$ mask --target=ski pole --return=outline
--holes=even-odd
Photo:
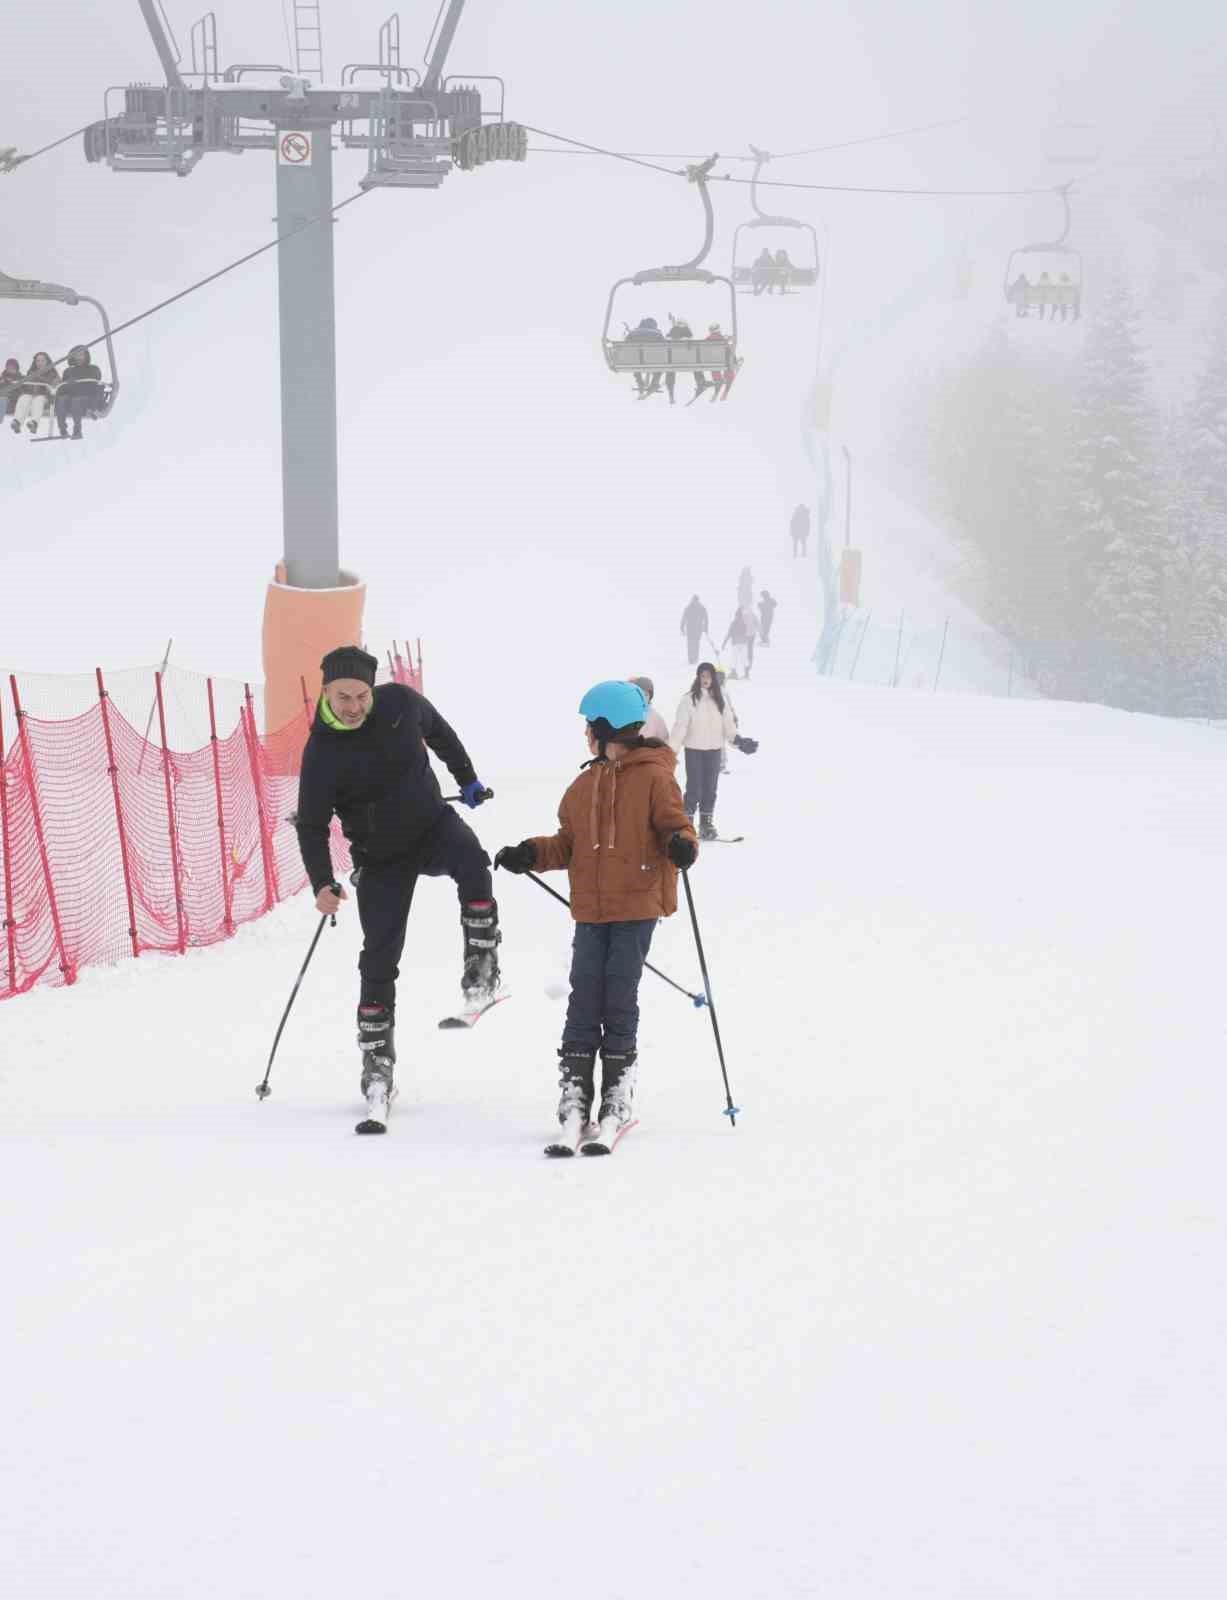
[[[264,1101],[271,1093],[269,1078],[273,1062],[286,1021],[317,945],[325,923],[330,920],[333,926],[337,925],[335,913],[323,913],[293,988],[275,1035],[264,1078],[255,1091],[259,1100]],[[340,883],[333,882],[329,886],[335,894],[341,894]]]
[[[729,1117],[731,1125],[735,1127],[740,1108],[733,1104],[717,1017],[712,997],[710,981],[701,940],[688,872],[685,868],[681,873],[689,909],[695,941],[706,993],[707,1004],[710,1012],[717,1051],[726,1092],[726,1108],[723,1114]]]
[[[650,963],[645,961],[645,968],[691,1000],[695,1008],[701,1008],[710,1003],[707,996],[693,993],[662,972]],[[528,871],[524,875],[528,877],[548,894],[570,909],[571,901],[551,887],[535,873]]]

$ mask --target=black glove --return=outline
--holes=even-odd
[[[760,744],[757,740],[739,735],[733,741],[734,747],[744,754],[753,755],[758,749]]]
[[[670,861],[678,868],[684,870],[690,867],[697,857],[698,850],[695,842],[679,833],[674,833],[670,839],[666,848],[666,853]]]
[[[531,870],[536,864],[536,849],[531,841],[526,840],[514,846],[506,846],[499,849],[494,858],[494,866],[495,870],[501,867],[515,874],[522,874]]]

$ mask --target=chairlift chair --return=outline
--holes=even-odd
[[[700,265],[710,250],[714,234],[714,218],[706,178],[717,157],[713,156],[705,163],[687,169],[687,176],[698,185],[705,213],[706,231],[704,246],[693,260],[682,265],[651,268],[617,280],[610,290],[601,342],[608,369],[616,374],[645,374],[654,376],[680,373],[712,374],[712,384],[725,396],[741,363],[738,347],[736,294],[730,277],[708,271]],[[657,337],[644,335],[625,320],[623,336],[613,332],[616,305],[623,290],[652,284],[697,284],[727,292],[728,321],[720,332],[706,337],[668,337],[662,330]]]
[[[763,166],[771,159],[769,154],[751,145],[755,165],[750,188],[750,200],[754,216],[738,225],[734,233],[732,255],[731,278],[736,287],[758,293],[764,288],[778,288],[783,292],[816,286],[819,277],[820,261],[817,231],[812,225],[794,218],[766,214],[758,203],[757,188]],[[790,261],[784,270],[773,264],[771,275],[763,284],[758,281],[762,274],[756,274],[752,239],[743,245],[741,235],[762,229],[787,230],[808,234],[808,247],[801,262]]]
[[[1037,308],[1041,321],[1049,311],[1049,320],[1067,320],[1080,318],[1083,282],[1082,258],[1080,253],[1066,242],[1072,221],[1067,185],[1058,190],[1064,206],[1064,227],[1057,239],[1024,245],[1012,251],[1007,261],[1003,290],[1006,303],[1012,306],[1021,319]]]
[[[107,356],[108,377],[100,383],[97,403],[91,406],[88,415],[95,420],[101,420],[110,415],[120,390],[109,318],[101,302],[66,286],[34,280],[16,279],[0,271],[0,300],[37,301],[55,301],[72,306],[83,303],[93,306],[100,317]],[[59,442],[53,430],[54,404],[47,411],[49,431],[46,437],[35,436],[30,442]],[[60,368],[65,357],[53,364]]]

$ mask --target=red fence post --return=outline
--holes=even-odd
[[[271,910],[278,898],[272,847],[263,785],[260,772],[258,743],[250,685],[244,684],[246,716],[244,720],[257,809],[266,892],[265,912]]]
[[[304,724],[307,737],[311,735],[312,713],[305,680],[305,676],[300,675],[300,682],[304,711]]]
[[[227,937],[233,936],[234,926],[228,873],[223,800],[213,686],[212,679],[206,679],[210,729],[210,738],[214,776],[220,849],[221,877],[223,896],[224,926]]]
[[[3,718],[0,714],[0,851],[3,855],[4,883],[4,912],[3,925],[6,935],[8,967],[8,995],[13,995],[16,991],[15,954],[15,925],[13,915],[11,869],[11,854],[4,741]]]
[[[101,668],[95,668],[108,762],[107,770],[111,780],[124,877],[129,920],[128,930],[134,958],[139,957],[140,951],[137,932],[126,829],[123,814],[108,708],[109,695],[105,688]]]
[[[57,949],[60,958],[59,967],[68,985],[76,981],[76,970],[69,962],[64,942],[63,932],[46,845],[45,836],[38,797],[37,774],[33,756],[25,726],[25,714],[22,708],[15,676],[10,674],[10,685],[17,720],[19,740],[29,775],[30,798],[40,858],[53,924]]]
[[[181,868],[175,814],[175,808],[169,751],[168,747],[161,672],[155,671],[156,701],[162,749],[162,761],[175,898],[177,925],[177,941],[179,953],[186,953],[186,917],[182,894]]]

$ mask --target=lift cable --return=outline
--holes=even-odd
[[[891,187],[807,183],[759,179],[757,186],[821,192],[900,196],[1014,198],[1049,193],[1061,186],[1051,185],[1013,189],[952,189]],[[577,147],[584,151],[627,162],[676,177],[686,177],[686,171],[660,166],[656,162],[606,149],[524,123],[529,132]],[[738,178],[726,173],[711,174],[711,181],[749,185],[755,181],[749,178]]]
[[[181,290],[111,328],[111,337],[116,336],[271,250],[275,249],[309,228],[331,219],[338,213],[373,190],[360,190],[327,210],[306,219],[292,229],[232,261]],[[58,366],[65,360],[66,356],[53,363]]]
[[[0,151],[0,173],[12,173],[19,167],[28,163],[54,149],[83,134],[93,123],[84,125],[28,154],[20,154],[15,151],[6,157],[2,149]]]
[[[820,146],[802,150],[772,153],[773,161],[829,153],[864,145],[901,139],[931,131],[963,125],[969,120],[966,116]],[[649,160],[675,160],[692,161],[696,158],[691,153],[673,152],[638,152],[617,152],[621,156]],[[585,150],[562,150],[544,146],[530,146],[531,150],[537,153],[561,155],[583,155]],[[723,158],[730,161],[753,162],[756,158],[752,155],[732,154]]]

